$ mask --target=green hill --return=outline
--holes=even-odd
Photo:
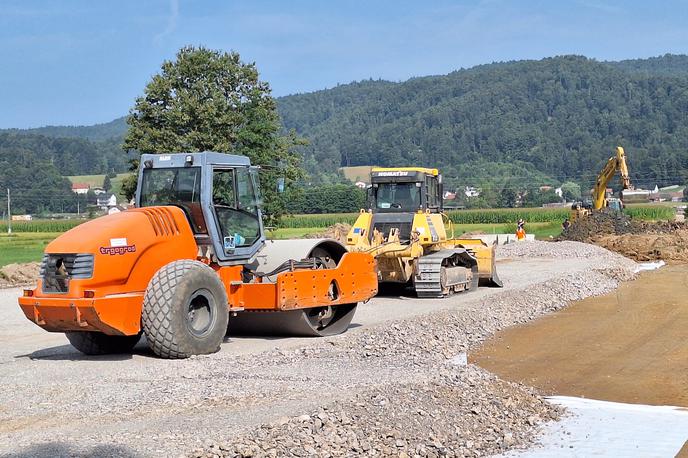
[[[114,139],[119,142],[126,131],[127,127],[125,117],[121,117],[107,123],[98,124],[87,126],[49,126],[27,129],[5,129],[1,131],[13,133],[36,134],[49,137],[70,138],[80,138],[95,141],[101,141]]]
[[[541,174],[559,182],[571,179],[590,185],[616,145],[623,145],[627,151],[633,180],[640,185],[667,185],[685,181],[688,157],[688,77],[664,76],[628,70],[632,63],[616,66],[577,56],[564,56],[534,61],[517,61],[484,65],[439,76],[416,78],[400,83],[365,81],[307,94],[279,98],[279,109],[286,128],[295,130],[311,142],[303,150],[306,166],[315,174],[340,167],[375,164],[384,166],[399,165],[440,166],[449,179],[464,176],[456,185],[479,185],[465,169],[473,163],[528,164],[534,170],[525,177],[515,167],[510,179],[514,182]],[[650,69],[673,59],[662,57],[651,62]]]

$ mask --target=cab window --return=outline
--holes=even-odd
[[[225,250],[230,253],[235,248],[251,246],[260,238],[260,225],[255,191],[248,168],[229,168],[227,169],[215,169],[213,173],[213,185],[212,196],[213,204]]]

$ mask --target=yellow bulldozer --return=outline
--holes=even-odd
[[[442,177],[438,170],[418,167],[384,168],[373,167],[371,171],[371,185],[368,189],[369,210],[362,210],[347,236],[346,243],[347,249],[352,252],[365,252],[376,256],[379,282],[411,285],[419,297],[443,297],[458,292],[475,288],[480,284],[488,286],[502,286],[495,267],[495,245],[488,245],[479,239],[454,238],[452,223],[443,212],[443,192]]]

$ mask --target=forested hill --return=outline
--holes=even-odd
[[[661,76],[684,76],[688,75],[688,55],[677,55],[665,54],[667,55],[642,59],[636,59],[624,60],[616,62],[604,62],[607,64],[622,70],[650,75]]]
[[[120,146],[121,141],[117,139],[95,142],[80,138],[57,138],[20,131],[0,131],[0,156],[29,155],[37,161],[51,164],[61,175],[105,174],[111,172],[125,172],[128,168],[128,157],[122,150]]]
[[[367,81],[340,86],[329,90],[280,98],[279,106],[285,127],[294,129],[311,142],[303,151],[310,171],[332,170],[339,166],[372,164],[441,166],[448,178],[470,176],[471,167],[494,163],[528,165],[559,182],[570,179],[589,183],[618,144],[626,147],[634,180],[640,184],[662,185],[684,180],[684,172],[688,167],[688,78],[677,72],[664,76],[631,70],[641,64],[629,62],[613,65],[576,56],[565,56],[534,61],[519,61],[478,66],[446,75],[417,78],[401,83]],[[646,66],[653,69],[668,60],[666,56]]]
[[[127,128],[126,121],[126,117],[121,117],[106,123],[84,126],[49,126],[27,129],[5,129],[0,131],[6,133],[31,134],[36,134],[49,137],[68,138],[80,138],[94,141],[121,140]]]

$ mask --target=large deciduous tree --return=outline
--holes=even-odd
[[[300,142],[293,132],[283,135],[275,100],[271,97],[269,85],[260,80],[255,64],[242,62],[238,53],[213,50],[202,47],[187,46],[180,50],[173,61],[164,61],[161,70],[146,86],[143,96],[138,98],[127,119],[129,127],[122,148],[143,153],[161,153],[215,151],[249,156],[254,165],[262,166],[261,181],[264,197],[264,212],[272,219],[279,217],[284,211],[284,205],[276,191],[278,177],[285,177],[288,182],[301,176],[300,157],[291,149]]]

